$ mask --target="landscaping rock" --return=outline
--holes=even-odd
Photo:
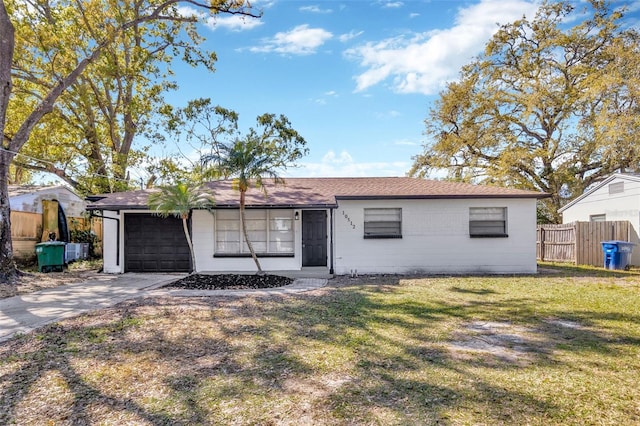
[[[286,277],[275,275],[263,275],[221,274],[217,275],[201,274],[193,274],[183,278],[164,287],[167,288],[175,288],[205,290],[228,289],[258,289],[280,287],[293,283],[293,279]]]

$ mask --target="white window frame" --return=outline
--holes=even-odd
[[[589,221],[592,222],[602,222],[606,221],[606,214],[598,214],[594,215],[590,215],[589,217]]]
[[[295,252],[294,210],[284,209],[274,209],[270,210],[260,209],[246,209],[245,216],[247,231],[256,255],[261,256],[293,256]],[[215,212],[214,249],[214,256],[244,257],[250,255],[250,252],[241,228],[239,210],[231,209],[220,209]]]
[[[507,207],[469,207],[469,234],[471,238],[503,238],[508,237],[507,226]]]
[[[364,208],[364,239],[402,238],[402,208]]]

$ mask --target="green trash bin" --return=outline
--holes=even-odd
[[[36,253],[38,261],[38,268],[39,272],[63,271],[65,256],[65,249],[66,243],[57,241],[50,241],[36,244]]]

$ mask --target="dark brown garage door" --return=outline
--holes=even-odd
[[[173,217],[165,218],[148,214],[125,214],[124,226],[125,236],[124,240],[125,252],[125,272],[188,272],[190,268],[190,258],[188,246],[185,238],[181,219]]]

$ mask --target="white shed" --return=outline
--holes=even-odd
[[[10,207],[12,211],[18,211],[43,214],[42,200],[56,200],[63,208],[67,217],[82,217],[85,212],[86,204],[84,200],[69,188],[63,185],[53,186],[17,185],[9,185],[9,193]]]
[[[55,232],[58,238],[62,238],[60,227],[61,222],[59,208],[63,210],[67,230],[70,218],[82,218],[86,212],[85,208],[86,204],[84,200],[67,187],[62,185],[56,186],[9,185],[9,199],[11,211],[11,221],[14,255],[18,258],[32,258],[35,254],[35,244],[47,238],[50,232]],[[49,209],[48,219],[44,219],[44,211],[43,204],[48,203],[56,208]]]
[[[576,221],[629,221],[631,226],[628,241],[638,244],[640,243],[638,235],[640,228],[640,174],[616,173],[596,185],[560,209],[563,217],[563,223],[568,223]],[[640,245],[636,245],[629,263],[633,265],[640,265]]]

